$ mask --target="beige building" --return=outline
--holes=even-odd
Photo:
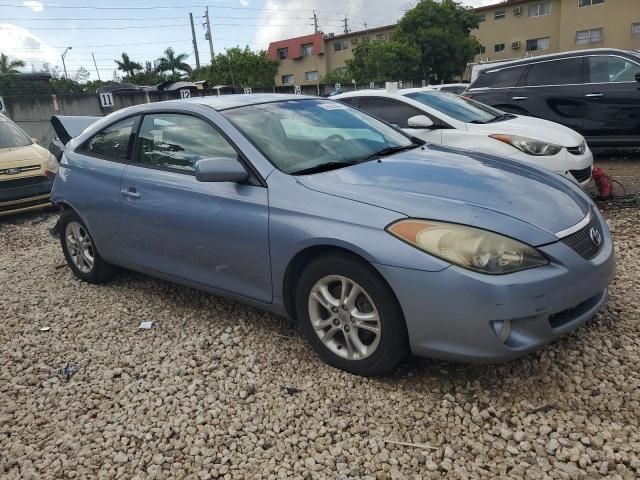
[[[364,39],[387,41],[395,25],[335,35],[331,33],[327,34],[320,32],[310,35],[283,40],[270,43],[268,50],[268,56],[281,61],[276,79],[276,86],[289,85],[317,85],[327,73],[337,69],[345,68],[347,60],[353,58],[353,49]]]
[[[490,61],[589,48],[603,47],[640,50],[640,0],[508,0],[503,2],[474,9],[481,17],[480,27],[472,32],[483,46],[483,50],[476,56],[476,61]]]

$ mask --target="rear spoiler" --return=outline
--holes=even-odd
[[[65,146],[72,138],[79,136],[87,127],[104,117],[96,116],[52,116],[50,121],[57,136]]]

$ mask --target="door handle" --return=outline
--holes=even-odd
[[[525,96],[515,96],[517,97],[512,97],[512,100],[517,101],[521,101],[526,100],[529,98]]]
[[[590,94],[586,94],[585,97],[590,98],[600,98],[606,96],[602,93],[588,93]]]
[[[136,192],[135,189],[122,189],[121,192],[122,196],[133,199],[137,199],[141,197],[140,193]]]

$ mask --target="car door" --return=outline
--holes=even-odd
[[[640,83],[636,81],[635,77],[640,71],[640,62],[622,56],[612,55],[593,55],[586,58],[587,63],[585,67],[587,79],[584,95],[586,103],[585,116],[585,135],[608,144],[606,137],[621,140],[626,137],[631,141],[635,139],[636,145],[640,134]]]
[[[583,57],[578,57],[566,58],[540,61],[530,64],[518,88],[512,89],[510,97],[510,104],[515,108],[522,108],[525,114],[559,123],[578,131],[582,131],[585,105],[583,90]]]
[[[388,123],[402,129],[407,133],[423,140],[440,144],[442,143],[442,135],[439,126],[439,120],[431,115],[410,105],[395,99],[378,97],[360,97],[358,101],[358,107],[368,113],[379,118]],[[408,127],[408,119],[418,115],[424,115],[430,118],[434,122],[434,126],[429,129],[420,129]]]
[[[121,213],[119,233],[129,263],[144,270],[185,280],[189,282],[265,302],[270,302],[272,297],[268,237],[268,190],[256,177],[243,184],[200,182],[194,176],[194,163],[203,158],[233,158],[247,165],[246,161],[225,136],[206,119],[182,113],[154,113],[143,116],[131,164],[125,169],[121,184]]]
[[[519,83],[526,69],[526,65],[520,65],[516,66],[499,66],[482,71],[464,94],[465,97],[473,99],[490,106],[506,111],[512,111],[510,106],[512,94]],[[514,113],[523,113],[521,107],[519,112],[514,111]]]

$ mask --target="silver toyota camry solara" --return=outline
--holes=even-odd
[[[97,121],[66,144],[51,198],[61,208],[60,241],[71,270],[85,282],[104,283],[120,266],[228,297],[296,319],[317,354],[330,365],[364,376],[388,372],[407,354],[468,361],[499,361],[518,357],[585,323],[605,304],[615,268],[611,236],[601,213],[580,189],[558,175],[522,163],[424,143],[354,108],[330,100],[301,96],[267,95],[233,95],[140,105],[115,112]]]

